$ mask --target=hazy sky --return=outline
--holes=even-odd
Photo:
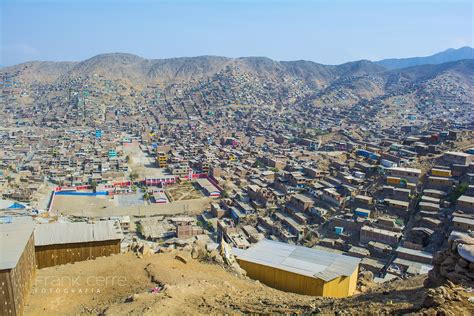
[[[0,23],[1,45],[0,65],[9,65],[31,60],[79,61],[105,52],[124,52],[136,54],[148,58],[161,58],[204,55],[221,55],[230,57],[249,56],[265,56],[278,60],[290,60],[305,59],[328,64],[334,64],[361,59],[376,60],[391,57],[425,56],[452,47],[473,46],[473,0],[313,0],[207,0],[168,1],[150,0],[0,0],[1,19]]]

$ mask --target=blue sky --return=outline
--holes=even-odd
[[[451,47],[473,46],[473,0],[467,0],[303,0],[201,0],[174,1],[144,0],[0,0],[0,35],[0,65],[10,65],[31,60],[78,61],[106,52],[126,52],[149,58],[162,58],[205,55],[219,55],[231,57],[250,56],[265,56],[277,60],[293,60],[304,59],[329,64],[336,64],[359,59],[377,60],[392,57],[426,56]]]

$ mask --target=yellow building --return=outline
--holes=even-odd
[[[451,170],[441,169],[434,168],[431,170],[431,174],[434,176],[441,177],[452,177]]]
[[[238,255],[237,260],[240,265],[247,273],[248,277],[258,280],[271,287],[284,291],[307,295],[331,297],[346,297],[352,295],[356,288],[360,259],[335,253],[277,242],[264,239]]]
[[[166,153],[162,152],[157,152],[156,162],[159,168],[166,168],[168,166],[167,161],[168,158]]]

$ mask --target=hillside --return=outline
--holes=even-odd
[[[376,62],[378,64],[388,69],[397,69],[411,67],[420,65],[431,64],[440,64],[455,61],[467,59],[474,59],[474,49],[468,46],[457,49],[453,49],[451,48],[433,55],[424,57],[400,58],[401,59],[394,58],[381,60]]]
[[[295,61],[279,62],[263,57],[256,57],[230,58],[214,56],[206,56],[163,59],[146,59],[131,54],[114,53],[98,55],[81,62],[40,62],[34,61],[1,69],[0,72],[14,74],[21,80],[27,82],[36,81],[50,83],[56,80],[78,77],[88,77],[95,74],[100,75],[110,80],[127,80],[133,84],[144,84],[182,82],[211,76],[229,69],[262,77],[274,78],[297,77],[310,83],[327,84],[340,76],[349,76],[382,71],[384,68],[369,61],[360,61],[347,63],[337,66],[322,65],[309,61]]]
[[[369,310],[374,314],[398,314],[412,312],[434,312],[434,309],[423,307],[423,301],[426,290],[423,286],[424,277],[394,281],[373,287],[365,293],[344,299],[321,298],[288,293],[273,289],[246,277],[238,276],[226,270],[220,265],[191,259],[187,264],[175,259],[175,253],[166,253],[150,255],[140,258],[130,253],[72,264],[38,270],[36,284],[28,300],[25,313],[34,315],[43,313],[45,309],[54,314],[87,314],[110,315],[138,314],[147,315],[159,314],[176,315],[191,314],[196,315],[250,313],[311,313],[334,314],[344,311],[350,314],[366,314]],[[467,315],[471,312],[465,293],[458,292],[459,300],[446,301],[442,307],[444,311],[454,312],[458,315]],[[67,280],[73,277],[77,280],[74,285],[64,282],[59,285],[53,282],[58,279]],[[107,280],[107,284],[98,286],[91,282],[99,276]],[[151,293],[150,290],[157,285],[160,289],[158,293]],[[46,277],[50,278],[51,282],[42,282]]]
[[[379,64],[364,60],[335,65],[324,65],[308,61],[276,61],[263,57],[230,58],[213,56],[190,57],[166,59],[146,59],[130,54],[115,53],[98,55],[82,62],[30,62],[1,69],[0,75],[19,83],[23,90],[40,104],[56,103],[67,96],[67,91],[94,90],[92,97],[96,103],[112,98],[118,98],[128,106],[138,102],[135,90],[146,96],[141,102],[156,102],[149,99],[158,89],[168,106],[165,110],[161,105],[160,110],[186,117],[202,115],[201,111],[233,104],[255,106],[277,106],[283,109],[293,105],[300,107],[319,107],[323,106],[342,107],[365,106],[368,102],[381,111],[383,104],[391,106],[394,123],[403,103],[404,110],[424,112],[428,105],[430,113],[441,115],[439,106],[448,111],[452,109],[469,114],[472,110],[474,95],[474,59],[463,60],[434,65],[423,65],[400,69],[387,70]],[[116,91],[124,91],[120,97],[115,93],[104,98],[112,85]]]

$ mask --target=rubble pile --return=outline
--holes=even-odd
[[[360,271],[358,277],[357,285],[357,289],[361,292],[365,292],[370,291],[368,290],[373,287],[377,284],[375,283],[374,282],[374,276],[372,272],[370,271]]]
[[[439,286],[443,284],[448,280],[455,284],[470,286],[474,283],[474,238],[465,234],[453,233],[449,239],[449,246],[447,250],[437,253],[433,259],[433,269],[429,272],[426,285],[429,287]]]
[[[142,243],[137,241],[133,241],[129,246],[129,250],[137,254],[137,256],[141,257],[151,255],[155,253],[155,251],[146,243]]]

